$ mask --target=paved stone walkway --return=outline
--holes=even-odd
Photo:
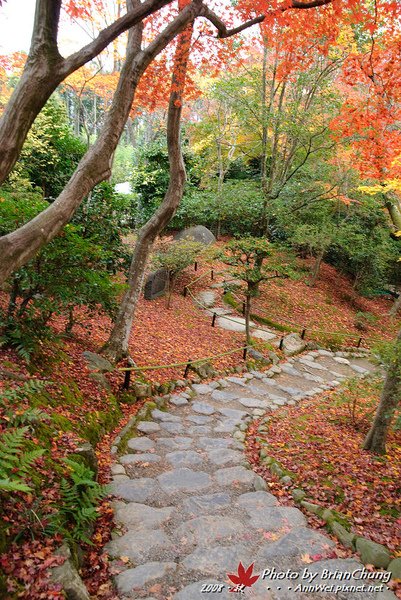
[[[139,435],[128,442],[129,452],[113,465],[116,522],[121,531],[108,546],[109,555],[126,563],[126,569],[115,578],[120,597],[153,600],[195,600],[205,598],[250,598],[254,600],[289,600],[335,598],[339,600],[367,600],[396,598],[391,592],[350,592],[345,589],[335,594],[312,591],[299,591],[298,585],[332,584],[342,586],[368,584],[372,581],[325,579],[327,573],[351,572],[362,567],[356,560],[325,559],[335,546],[331,539],[308,527],[303,513],[296,508],[283,506],[267,491],[265,482],[250,469],[243,452],[244,433],[250,420],[285,405],[295,405],[299,400],[336,386],[345,378],[368,373],[374,367],[364,358],[347,359],[321,349],[292,359],[266,373],[254,372],[205,384],[193,385],[193,396],[185,392],[172,397],[169,412],[153,410],[153,421],[141,421],[138,426]],[[236,573],[240,560],[246,567],[255,562],[254,572],[259,575],[266,569],[275,569],[273,573],[290,571],[293,579],[278,579],[272,574],[258,581],[242,595],[229,592],[227,573]],[[302,559],[305,554],[322,556],[322,560],[307,565]],[[207,592],[209,584],[223,584],[220,592]]]

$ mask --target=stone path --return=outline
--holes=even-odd
[[[348,592],[346,586],[372,583],[357,578],[343,581],[325,579],[325,574],[358,570],[363,566],[355,560],[325,559],[336,545],[332,540],[308,527],[303,513],[296,508],[283,506],[267,491],[265,482],[250,469],[243,452],[244,431],[251,420],[286,404],[294,405],[302,399],[338,385],[344,378],[368,373],[374,367],[364,358],[345,359],[343,355],[320,350],[287,361],[284,365],[275,366],[266,373],[254,372],[205,384],[193,385],[193,392],[172,396],[168,412],[155,409],[152,414],[153,420],[138,423],[138,435],[128,442],[129,451],[113,465],[115,504],[115,519],[120,531],[108,545],[109,555],[126,563],[126,570],[115,577],[120,598],[156,600],[195,600],[203,598],[227,598],[248,597],[254,600],[289,600],[335,598],[339,600],[367,600],[396,598],[385,586],[381,592]],[[227,573],[236,573],[240,560],[246,567],[254,562],[256,575],[273,568],[272,573],[238,596],[229,592]],[[323,593],[319,591],[299,591],[297,587],[320,584],[344,586],[336,593]],[[322,560],[308,565],[302,560],[305,554],[322,556]],[[294,580],[275,578],[274,573],[285,573],[289,569]],[[221,592],[207,592],[212,584],[220,585]]]

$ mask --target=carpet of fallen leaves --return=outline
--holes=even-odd
[[[314,288],[307,285],[307,270],[312,261],[299,259],[298,264],[305,272],[305,277],[300,280],[283,279],[273,279],[261,286],[261,296],[253,301],[253,312],[258,313],[278,323],[308,328],[306,338],[324,341],[339,340],[329,332],[342,332],[353,335],[343,342],[352,346],[361,336],[365,341],[374,339],[395,338],[398,322],[387,317],[393,301],[390,297],[365,298],[358,295],[348,278],[341,274],[330,265],[323,262],[318,280]],[[369,313],[373,322],[365,322],[363,331],[357,325],[357,313]],[[322,330],[328,333],[321,333],[316,330]]]
[[[199,264],[197,271],[188,268],[177,281],[171,304],[168,309],[164,297],[153,301],[140,300],[130,341],[130,352],[137,365],[142,366],[183,362],[225,352],[244,344],[244,335],[211,327],[212,317],[197,308],[190,295],[184,298],[182,289],[200,275],[205,276],[190,287],[193,295],[224,278],[217,273],[226,267],[216,262],[212,264]],[[108,393],[98,387],[92,379],[82,354],[84,350],[98,351],[107,338],[111,325],[110,318],[81,309],[73,337],[62,337],[56,346],[44,346],[35,371],[30,367],[12,350],[0,348],[0,363],[2,367],[19,375],[50,381],[46,391],[58,398],[57,404],[42,409],[67,418],[73,425],[73,431],[60,430],[51,442],[51,460],[61,465],[63,457],[74,450],[79,440],[77,432],[89,414],[109,409]],[[47,512],[58,498],[58,485],[54,474],[40,458],[37,468],[46,483],[41,491],[40,502],[34,495],[16,494],[6,508],[10,537],[17,536],[16,541],[2,557],[0,566],[7,573],[11,592],[19,588],[18,597],[32,600],[62,597],[59,588],[48,581],[48,565],[53,551],[60,543],[60,539],[45,537],[41,528]],[[290,319],[306,325],[316,323],[334,330],[351,328],[355,313],[362,308],[356,304],[355,296],[340,295],[351,285],[330,267],[324,266],[321,279],[313,289],[301,281],[271,282],[257,301],[263,309],[268,309],[270,318],[278,321]],[[86,560],[81,571],[92,595],[103,600],[110,600],[114,598],[108,561],[103,549],[110,536],[112,517],[110,502],[106,499],[99,508],[99,517],[93,535],[93,546],[86,548]],[[99,479],[103,483],[108,481],[111,443],[118,431],[140,407],[122,404],[123,418],[114,431],[104,436],[96,449],[100,467]],[[373,313],[379,320],[384,335],[390,334],[393,329],[392,323],[383,319],[391,303],[382,299],[372,301],[358,298],[363,310]],[[184,370],[182,367],[146,372],[146,377],[154,383],[183,378]],[[213,361],[215,366],[220,371],[244,362],[239,352]],[[113,393],[118,393],[123,380],[122,372],[113,372],[109,377]],[[83,401],[71,404],[65,386],[75,388]],[[51,324],[58,333],[62,333],[65,323],[63,317],[57,315]],[[223,306],[221,289],[215,289],[218,306]],[[0,390],[11,382],[2,380]],[[6,298],[0,294],[0,302],[5,303]],[[0,409],[0,432],[3,414]],[[210,273],[212,267],[214,271],[213,282]],[[40,519],[35,518],[40,511]]]
[[[267,434],[258,432],[258,424],[251,427],[247,441],[247,450],[249,458],[256,471],[264,477],[272,493],[278,496],[283,503],[293,504],[291,493],[292,488],[301,488],[307,493],[306,500],[336,511],[345,517],[355,533],[387,546],[394,556],[401,556],[401,430],[390,432],[386,456],[376,456],[362,449],[362,444],[369,427],[378,402],[380,382],[370,381],[351,382],[342,392],[327,392],[314,399],[304,401],[296,407],[281,409],[273,414],[269,423]],[[291,485],[283,485],[259,459],[259,448],[263,448],[294,478]],[[321,529],[325,522],[307,513],[309,520],[313,526]]]

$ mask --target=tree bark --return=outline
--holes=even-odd
[[[310,287],[314,287],[318,278],[320,271],[321,264],[324,256],[324,250],[320,250],[316,258],[310,283]]]
[[[401,309],[401,290],[400,293],[398,297],[394,302],[389,312],[389,315],[392,316],[396,316],[397,314]]]
[[[116,92],[103,129],[96,141],[80,162],[74,174],[58,198],[45,210],[23,226],[11,233],[0,238],[0,255],[2,259],[0,266],[0,286],[5,281],[9,274],[30,260],[45,244],[53,239],[70,219],[82,201],[96,184],[110,176],[111,160],[130,112],[136,88],[143,73],[150,63],[199,13],[201,4],[200,0],[194,0],[152,41],[144,51],[140,49],[142,34],[142,25],[138,24],[129,34],[126,60],[121,72]]]
[[[388,367],[379,405],[371,428],[363,444],[363,449],[368,450],[376,454],[386,454],[386,441],[388,433],[395,411],[401,400],[401,329],[395,343],[395,354],[393,359]]]
[[[37,0],[33,33],[30,51],[23,73],[0,119],[0,184],[6,179],[18,158],[27,135],[36,117],[60,83],[72,73],[91,60],[123,32],[143,21],[143,19],[167,4],[172,0],[147,0],[144,4],[139,3],[125,15],[103,30],[95,40],[66,59],[61,56],[58,49],[57,38],[61,0]]]
[[[245,309],[245,320],[246,340],[246,344],[249,345],[251,344],[250,324],[251,304],[251,295],[249,292],[246,294]]]
[[[175,213],[182,198],[186,179],[185,167],[180,144],[180,127],[182,107],[182,98],[193,26],[191,24],[179,37],[176,52],[170,96],[167,121],[167,139],[170,176],[169,185],[163,201],[159,208],[139,232],[130,268],[128,280],[129,288],[125,294],[108,341],[102,351],[110,360],[117,361],[129,355],[129,340],[136,308],[142,287],[146,264],[155,239],[168,223]]]
[[[388,194],[383,194],[385,206],[388,211],[392,222],[396,229],[400,231],[401,229],[401,209],[399,199],[393,192],[393,194],[387,193]]]

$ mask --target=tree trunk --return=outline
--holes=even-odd
[[[9,274],[30,260],[43,246],[54,238],[71,218],[83,199],[93,188],[99,182],[109,178],[111,166],[110,162],[123,130],[131,108],[136,88],[143,73],[151,62],[201,11],[201,0],[194,0],[151,42],[145,50],[140,49],[142,34],[142,25],[138,24],[129,34],[126,61],[122,69],[114,98],[103,129],[95,143],[84,156],[70,180],[55,202],[29,222],[15,231],[0,238],[0,255],[2,259],[0,266],[0,286],[5,281]]]
[[[272,90],[274,90],[275,82],[275,69],[274,67],[272,82],[270,90],[270,98],[269,109],[267,110],[266,102],[267,98],[267,60],[268,54],[267,41],[264,37],[263,59],[262,66],[262,89],[261,93],[262,123],[262,142],[261,165],[260,169],[262,190],[264,195],[266,196],[267,190],[267,167],[266,163],[267,159],[268,131],[268,114],[270,113],[272,101]]]
[[[169,159],[170,179],[168,188],[162,203],[154,214],[139,232],[130,268],[128,279],[129,288],[125,294],[108,341],[102,351],[110,360],[117,361],[124,357],[129,355],[129,340],[136,308],[141,290],[147,261],[155,239],[168,223],[175,213],[182,198],[186,179],[185,169],[180,142],[180,126],[182,107],[182,94],[187,66],[192,29],[192,24],[179,36],[176,52],[170,97],[167,122],[167,139]]]
[[[401,330],[397,338],[395,346],[395,355],[387,370],[385,381],[376,415],[371,428],[363,444],[363,449],[368,450],[376,454],[386,454],[386,441],[388,433],[395,411],[401,400]]]
[[[219,240],[221,232],[221,204],[223,188],[225,172],[224,168],[222,150],[221,138],[219,137],[216,141],[217,147],[218,163],[219,175],[218,173],[217,192],[218,216],[218,218],[216,233],[216,239]]]
[[[394,302],[389,312],[389,315],[392,316],[396,316],[397,314],[401,309],[401,290],[400,293],[398,297]]]
[[[383,194],[385,202],[385,206],[388,211],[393,224],[397,229],[397,230],[401,231],[401,212],[399,199],[394,194],[390,195],[388,192],[387,194]]]
[[[63,58],[58,51],[57,38],[61,0],[37,0],[31,47],[23,73],[0,119],[0,185],[7,178],[18,158],[27,135],[35,119],[51,95],[62,81],[96,56],[112,41],[123,32],[142,22],[144,18],[157,11],[172,0],[148,0],[139,3],[125,15],[104,29],[97,38],[67,58]]]
[[[310,282],[310,287],[314,287],[318,278],[320,271],[321,264],[324,256],[324,250],[319,251],[319,252],[314,265],[312,275]]]
[[[250,323],[251,305],[251,297],[250,293],[246,293],[245,312],[245,320],[246,340],[246,344],[249,345],[251,344]]]

